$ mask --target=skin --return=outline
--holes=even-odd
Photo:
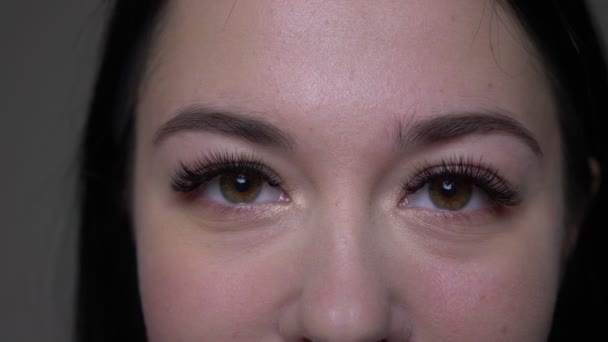
[[[565,241],[563,174],[556,110],[549,86],[533,47],[513,15],[501,6],[483,0],[443,1],[202,1],[174,0],[165,11],[151,52],[137,111],[133,207],[141,296],[150,341],[542,341],[547,338],[559,281]],[[437,164],[454,157],[484,160],[519,190],[520,204],[498,211],[485,207],[455,212],[403,205],[402,183],[415,175],[421,163]],[[281,189],[289,200],[234,206],[211,201],[202,193],[185,198],[171,189],[171,178],[181,163],[195,162],[208,154],[227,150],[253,153],[285,181]],[[529,130],[543,152],[536,155],[522,140],[505,133],[476,134],[437,144],[394,148],[396,120],[408,128],[426,119],[456,112],[478,112],[488,109],[502,112]],[[155,133],[182,108],[195,105],[224,109],[273,124],[294,138],[292,150],[258,144],[235,136],[194,130],[179,132],[155,144]]]

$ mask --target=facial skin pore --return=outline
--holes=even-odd
[[[502,6],[485,0],[212,1],[173,0],[164,14],[141,89],[136,122],[136,149],[134,161],[133,210],[142,300],[149,341],[546,341],[559,282],[565,232],[562,160],[556,108],[543,69],[516,18]],[[508,205],[498,204],[480,189],[477,207],[453,211],[431,208],[416,194],[404,193],[404,188],[424,167],[464,161],[467,167],[490,167],[517,191],[517,201]],[[179,193],[171,184],[181,167],[221,154],[251,156],[282,178],[280,187],[266,186],[265,200],[247,204],[230,204],[212,196],[212,183],[190,194]],[[502,129],[484,129],[444,139],[411,141],[413,129],[432,119],[470,116],[502,117],[518,124],[532,141]],[[286,144],[267,142],[259,131],[248,132],[254,122],[274,128]],[[212,113],[226,113],[242,121],[226,122],[226,116]],[[158,134],[173,119],[173,126]]]

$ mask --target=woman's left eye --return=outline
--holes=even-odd
[[[226,172],[214,178],[206,183],[203,188],[201,194],[205,198],[216,202],[234,204],[264,203],[268,202],[285,201],[287,197],[279,186],[270,185],[260,173],[244,170],[239,172]]]
[[[471,180],[463,179],[456,177],[441,177],[428,182],[415,192],[407,195],[404,200],[404,205],[410,207],[434,209],[452,211],[476,209],[484,207],[488,201],[488,197],[485,192],[475,185]]]

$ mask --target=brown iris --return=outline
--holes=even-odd
[[[473,185],[470,181],[457,179],[458,178],[444,178],[429,182],[429,196],[434,205],[443,210],[452,210],[452,211],[461,209],[467,205],[472,197],[473,189]]]
[[[257,198],[261,191],[265,180],[259,175],[248,173],[227,173],[219,177],[220,189],[221,193],[227,201],[234,204],[243,203],[248,203],[252,202]]]

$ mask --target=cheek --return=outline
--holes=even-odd
[[[138,260],[140,283],[145,320],[149,336],[152,341],[212,340],[240,340],[257,339],[268,340],[276,322],[276,310],[289,292],[288,286],[290,274],[276,260],[286,260],[285,254],[281,259],[274,257],[275,252],[271,249],[255,253],[245,253],[217,257],[222,254],[212,251],[199,241],[193,243],[168,235],[141,234],[138,238]]]
[[[558,249],[547,240],[541,243],[519,244],[505,242],[484,256],[465,260],[448,259],[435,256],[419,257],[409,262],[410,271],[402,274],[413,279],[401,279],[401,297],[413,320],[412,324],[420,334],[416,337],[421,340],[464,341],[545,341],[549,330],[558,284],[559,274]]]
[[[425,283],[430,285],[419,298],[422,303],[419,307],[429,311],[419,316],[432,318],[431,326],[424,330],[428,332],[442,331],[445,337],[458,337],[469,336],[473,333],[479,337],[491,336],[495,339],[501,335],[507,340],[540,341],[546,329],[552,308],[555,284],[546,280],[556,278],[550,273],[547,278],[536,275],[534,270],[524,269],[525,265],[483,265],[465,268],[447,265],[442,270],[440,265]]]

